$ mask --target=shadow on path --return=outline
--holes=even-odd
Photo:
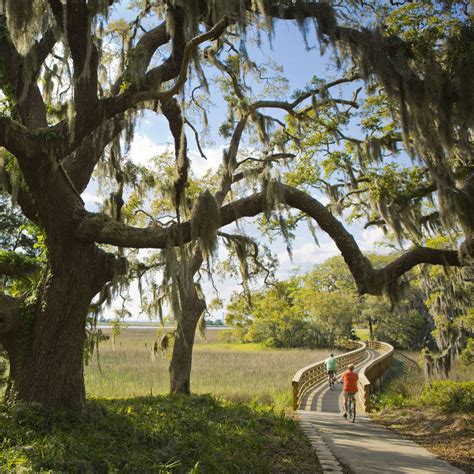
[[[336,457],[351,468],[356,473],[372,474],[395,473],[420,474],[443,473],[460,473],[464,472],[446,462],[437,458],[415,442],[400,437],[394,433],[376,424],[364,415],[360,416],[354,424],[343,419],[339,414],[327,413],[318,413],[306,411],[298,411],[299,417],[312,425],[315,432],[319,434]]]

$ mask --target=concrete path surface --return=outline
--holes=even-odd
[[[443,473],[460,473],[464,472],[446,462],[437,458],[421,446],[410,440],[404,439],[387,429],[373,422],[365,415],[358,416],[355,423],[344,420],[340,414],[313,412],[299,409],[298,414],[303,429],[310,439],[316,450],[324,443],[330,452],[341,462],[351,468],[354,473],[375,474],[395,473],[420,474]],[[332,469],[329,464],[325,470],[323,465],[324,472],[342,472],[336,468]]]

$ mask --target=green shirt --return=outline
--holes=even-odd
[[[336,358],[334,357],[328,357],[325,362],[326,370],[336,371],[337,369],[337,365]]]

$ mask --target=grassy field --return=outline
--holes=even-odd
[[[269,350],[257,344],[244,344],[220,342],[219,336],[220,330],[213,329],[207,331],[206,340],[201,340],[198,335],[194,351],[192,376],[191,381],[193,393],[200,394],[210,393],[218,397],[235,402],[255,402],[261,404],[273,404],[278,408],[289,407],[291,400],[291,380],[297,370],[306,365],[327,357],[327,350],[320,351],[296,349],[292,350]],[[152,360],[150,349],[156,333],[154,330],[140,329],[125,329],[116,339],[114,352],[111,339],[100,345],[100,368],[96,357],[86,369],[85,375],[88,397],[123,398],[167,393],[169,388],[168,366],[170,354],[157,356],[156,360]]]
[[[355,333],[358,338],[359,336],[359,339],[364,341],[369,339],[370,333],[370,332],[368,328],[354,328]]]

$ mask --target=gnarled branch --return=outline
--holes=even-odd
[[[410,250],[382,269],[374,269],[368,258],[364,256],[354,238],[323,204],[304,192],[293,187],[281,184],[281,191],[287,205],[303,212],[314,219],[318,224],[335,242],[353,276],[360,294],[369,294],[380,295],[401,276],[415,266],[422,263],[439,265],[462,266],[456,250],[443,250],[419,247]],[[87,214],[78,217],[78,234],[81,239],[124,247],[147,248],[164,248],[168,245],[177,245],[181,242],[191,242],[191,233],[190,222],[175,224],[166,229],[129,227],[98,214]],[[264,212],[264,199],[260,192],[221,207],[221,227],[230,224],[243,217],[252,217]]]
[[[27,128],[15,121],[7,117],[0,115],[0,146],[4,147],[14,155],[16,156],[21,155],[29,155],[34,147],[34,136],[29,132]]]

